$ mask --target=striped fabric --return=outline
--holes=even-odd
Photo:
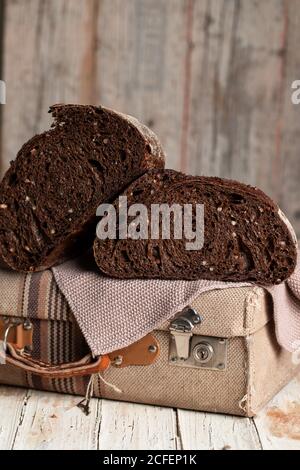
[[[200,293],[196,291],[191,305],[205,317],[203,323],[193,331],[195,335],[210,335],[228,339],[227,368],[223,372],[202,368],[175,367],[168,362],[169,342],[169,333],[160,329],[153,332],[160,345],[160,354],[156,362],[146,367],[110,368],[100,376],[94,376],[94,396],[141,403],[252,416],[284,385],[295,375],[300,366],[294,362],[292,354],[280,347],[275,340],[274,322],[269,320],[273,312],[266,290],[253,286],[243,287],[235,285],[235,287],[218,290],[210,290]],[[29,317],[33,324],[33,357],[52,364],[78,360],[88,352],[87,344],[62,293],[66,294],[65,290],[59,290],[50,271],[25,275],[0,269],[0,316]],[[64,265],[64,279],[66,279],[66,266],[70,267],[70,278],[67,284],[69,293],[73,292],[78,302],[77,319],[88,320],[88,332],[101,340],[106,337],[116,343],[128,327],[128,314],[134,319],[129,326],[136,332],[146,325],[148,330],[155,328],[148,321],[153,317],[158,293],[153,290],[148,291],[148,301],[145,308],[145,292],[141,289],[135,290],[135,304],[129,303],[128,287],[120,289],[119,284],[110,282],[107,290],[100,289],[98,276],[91,288],[90,279],[83,281],[80,272],[77,281],[71,264]],[[46,379],[7,365],[0,365],[0,383],[85,396],[89,378]],[[174,305],[178,309],[179,288],[171,290],[167,282],[165,294],[159,297],[165,301],[165,308],[159,307],[157,311],[169,317],[167,310],[171,306],[170,294]],[[83,302],[85,288],[92,291],[93,308]],[[300,280],[294,276],[295,288],[300,284]],[[123,392],[118,394],[109,384],[118,388]],[[84,270],[84,279],[89,274]],[[118,311],[118,304],[124,307]],[[299,307],[295,304],[295,314]],[[97,321],[102,328],[97,329]],[[114,321],[117,328],[113,330]],[[72,310],[76,316],[76,308]]]
[[[88,347],[74,319],[67,302],[60,292],[50,270],[41,273],[23,274],[1,269],[0,274],[1,297],[0,302],[0,316],[30,318],[33,325],[33,357],[52,364],[58,364],[78,360],[88,352]],[[87,378],[49,379],[40,378],[36,375],[21,373],[20,384],[27,387],[81,395],[85,393]],[[4,369],[10,369],[6,366],[0,368],[0,382]]]

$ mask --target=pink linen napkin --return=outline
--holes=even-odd
[[[100,274],[91,255],[72,260],[52,269],[56,281],[61,291],[67,300],[72,311],[90,348],[95,355],[104,354],[125,347],[141,338],[172,317],[190,303],[200,294],[206,291],[234,287],[249,286],[249,283],[238,283],[201,280],[193,281],[171,280],[121,280],[105,277]],[[267,288],[273,299],[274,312],[277,340],[282,347],[291,352],[300,348],[300,265],[298,264],[295,272],[289,280],[279,285]]]

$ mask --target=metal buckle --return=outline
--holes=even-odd
[[[13,328],[17,328],[16,334],[16,338],[15,343],[18,348],[23,350],[24,349],[31,350],[32,346],[32,332],[33,326],[29,319],[27,318],[22,321],[19,319],[13,319],[5,317],[3,322],[7,325],[4,332],[3,339],[3,348],[4,352],[7,352],[8,338],[10,332]]]
[[[11,323],[11,324],[8,325],[5,331],[3,339],[3,349],[6,354],[7,351],[7,343],[9,331],[16,326],[17,325],[15,325]]]
[[[180,316],[171,322],[170,327],[169,365],[197,368],[202,368],[218,370],[225,370],[227,363],[227,339],[223,338],[198,335],[193,335],[193,329],[195,325],[202,323],[203,319],[194,309],[188,307],[181,312]]]
[[[202,320],[201,316],[193,309],[190,307],[188,307],[182,311],[180,316],[173,320],[170,325],[170,332],[175,343],[177,353],[176,356],[179,360],[186,360],[189,356],[189,347],[190,339],[193,335],[192,330],[196,324],[201,324]]]

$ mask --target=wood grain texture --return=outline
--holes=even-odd
[[[50,117],[47,113],[50,105],[59,102],[80,102],[85,103],[93,100],[94,66],[90,51],[94,43],[93,19],[95,6],[99,3],[92,0],[82,2],[62,0],[15,0],[7,2],[4,43],[4,75],[7,86],[7,102],[3,114],[3,139],[2,151],[4,166],[7,167],[10,160],[14,159],[17,152],[23,143],[35,134],[49,128]]]
[[[182,410],[178,410],[178,427],[183,449],[188,450],[198,449],[203,450],[248,450],[261,449],[259,437],[255,427],[251,419],[210,413],[197,412]]]
[[[0,51],[2,52],[3,48],[3,44],[4,26],[4,20],[5,4],[2,0],[0,3]],[[0,58],[0,79],[2,79],[3,67],[3,56],[1,53]]]
[[[240,180],[260,187],[278,202],[287,213],[300,235],[300,225],[299,199],[300,194],[299,131],[299,120],[296,115],[300,108],[291,110],[291,82],[296,79],[299,66],[297,47],[299,43],[300,1],[291,2],[284,0],[267,0],[263,2],[238,0],[208,0],[194,2],[192,7],[191,34],[189,38],[192,44],[192,56],[187,65],[190,79],[189,89],[189,100],[186,104],[186,115],[181,156],[181,169],[196,174],[209,174]]]
[[[101,424],[99,434],[99,449],[104,450],[127,450],[146,449],[157,450],[161,449],[168,450],[174,450],[180,448],[180,442],[177,437],[176,424],[176,414],[173,409],[151,406],[109,401],[103,399],[101,410]]]
[[[92,450],[98,449],[107,450],[155,449],[174,450],[180,448],[180,441],[177,435],[176,414],[174,409],[95,399],[91,399],[91,413],[87,416],[76,406],[81,398],[68,395],[35,391],[27,391],[11,387],[0,386],[0,449],[53,450],[83,450],[87,449]]]
[[[41,449],[52,450],[57,449],[72,450],[76,449],[135,450],[216,449],[236,450],[255,449],[286,449],[293,450],[300,449],[300,404],[299,399],[300,377],[291,382],[253,419],[209,413],[198,412],[96,399],[91,399],[91,415],[85,416],[77,407],[78,397],[54,393],[31,391],[0,385],[0,450],[19,449]]]
[[[183,124],[184,78],[185,59],[187,46],[186,39],[186,33],[189,10],[189,1],[181,0],[163,1],[159,0],[102,0],[99,13],[98,27],[99,35],[99,46],[97,50],[99,86],[98,91],[99,102],[135,116],[155,131],[160,138],[167,153],[167,166],[172,167],[179,167],[180,154],[181,130]]]
[[[254,419],[255,424],[264,450],[300,450],[300,402],[299,398],[300,382],[300,376],[287,385]]]
[[[27,402],[28,394],[27,390],[11,387],[1,386],[0,391],[0,450],[9,450],[13,448],[15,441],[17,431],[23,416],[24,404]]]
[[[300,105],[293,105],[291,99],[291,86],[292,82],[300,77],[300,58],[299,54],[300,34],[300,0],[292,1],[285,1],[286,28],[283,35],[282,59],[282,115],[279,122],[280,140],[280,152],[277,153],[282,157],[278,161],[280,178],[277,182],[280,193],[280,203],[283,209],[295,226],[298,235],[300,238],[300,129]]]
[[[6,2],[6,12],[3,55],[4,77],[7,83],[7,104],[3,110],[2,167],[6,168],[24,141],[49,125],[48,106],[56,102],[100,103],[134,115],[151,127],[158,134],[167,153],[167,166],[196,174],[219,175],[258,185],[280,204],[300,234],[300,160],[298,155],[300,144],[300,106],[291,105],[291,82],[299,78],[300,0],[185,0],[88,0],[84,1],[60,0],[15,0]]]
[[[5,5],[4,1],[0,1],[0,80],[3,80],[3,47],[4,27],[4,23]],[[3,160],[1,152],[2,150],[2,121],[3,105],[0,104],[0,177],[3,172],[4,168],[3,167]]]
[[[91,405],[91,414],[87,416],[76,406],[81,398],[67,395],[60,395],[53,393],[47,393],[35,391],[31,391],[24,408],[22,417],[19,421],[13,444],[13,450],[23,449],[30,450],[58,450],[62,449],[73,450],[97,449],[97,444],[100,415],[99,411],[101,403],[101,400],[92,400]]]
[[[275,196],[276,190],[269,185],[272,160],[275,154],[275,139],[279,100],[279,72],[282,58],[279,52],[281,44],[283,6],[281,0],[269,0],[262,2],[228,0],[208,1],[195,2],[194,11],[193,32],[194,44],[191,79],[191,119],[188,139],[189,153],[188,169],[192,172],[210,174],[239,179],[253,184],[258,183]]]

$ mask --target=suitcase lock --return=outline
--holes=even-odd
[[[197,368],[202,368],[218,370],[225,370],[227,359],[227,339],[216,337],[193,335],[193,328],[202,323],[203,319],[193,308],[187,307],[182,311],[180,315],[171,322],[170,327],[169,365]]]

